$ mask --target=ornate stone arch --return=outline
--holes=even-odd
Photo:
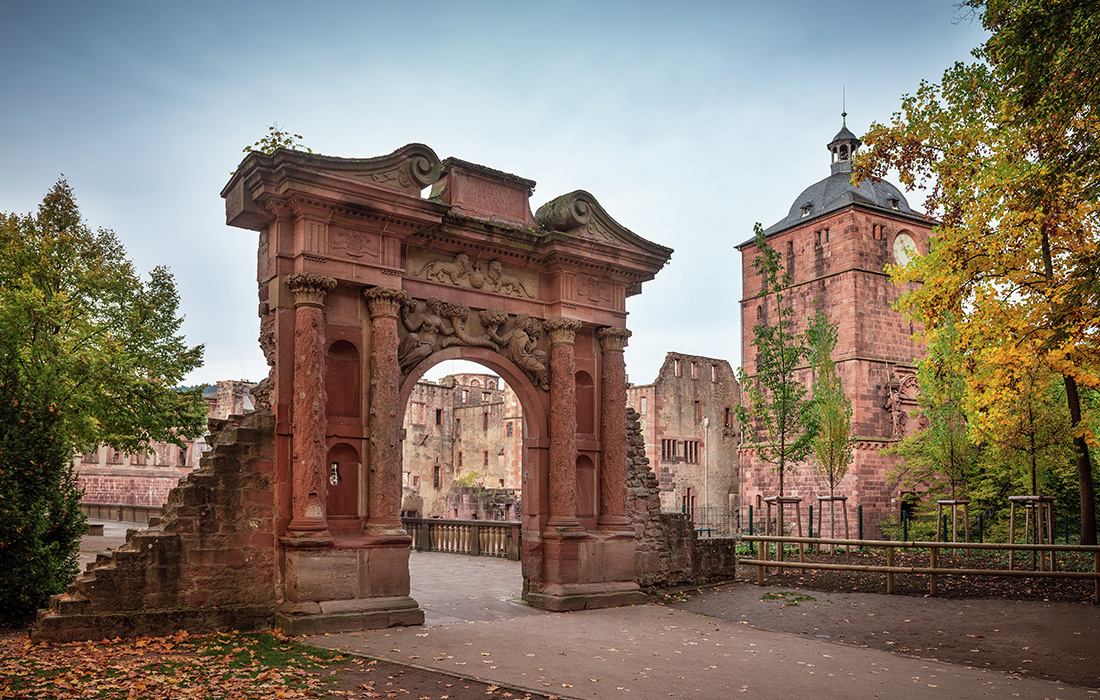
[[[282,624],[287,630],[415,623],[422,614],[408,593],[409,540],[400,522],[402,417],[412,386],[428,367],[448,358],[472,359],[497,371],[517,391],[526,419],[523,536],[525,596],[535,606],[560,610],[616,604],[639,599],[633,571],[633,533],[626,515],[625,372],[621,354],[627,338],[625,300],[666,263],[672,250],[647,241],[617,223],[588,191],[577,190],[550,201],[533,214],[529,201],[535,182],[458,159],[441,160],[427,146],[412,144],[379,158],[347,159],[285,151],[247,156],[224,190],[228,224],[260,231],[259,274],[262,320],[271,369],[271,405],[289,448],[275,452],[280,524]],[[325,512],[328,466],[322,460],[338,444],[360,454],[358,516],[336,521]],[[346,385],[325,370],[328,354],[337,359],[359,395],[360,410],[355,410]],[[577,516],[577,464],[588,478],[584,524]],[[578,448],[577,377],[581,382],[583,451]],[[340,399],[339,411],[326,410],[327,401]]]

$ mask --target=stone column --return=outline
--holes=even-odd
[[[602,349],[601,396],[601,441],[602,455],[600,475],[600,510],[599,525],[601,529],[628,529],[632,526],[626,513],[627,454],[626,415],[626,375],[623,351],[631,334],[626,328],[607,327],[600,330],[598,334]]]
[[[292,417],[292,518],[288,526],[288,535],[316,539],[329,537],[326,508],[327,482],[326,458],[327,402],[325,387],[326,357],[326,341],[324,303],[327,293],[336,286],[336,280],[319,274],[297,273],[287,279],[288,286],[294,297],[295,318]]]
[[[371,350],[369,424],[368,518],[364,529],[370,534],[404,534],[400,518],[402,490],[400,471],[402,458],[400,440],[403,416],[399,406],[401,372],[398,360],[398,316],[402,304],[410,298],[405,291],[382,287],[374,287],[364,291],[371,318]]]
[[[578,320],[558,317],[545,320],[544,325],[550,339],[550,411],[549,482],[550,516],[547,523],[548,527],[560,530],[580,530],[580,525],[577,519],[576,466],[577,455],[576,436],[576,400],[574,337],[581,324]]]

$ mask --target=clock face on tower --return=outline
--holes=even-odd
[[[903,232],[898,234],[895,238],[893,244],[893,253],[894,261],[899,265],[905,265],[920,253],[913,238],[908,234]]]

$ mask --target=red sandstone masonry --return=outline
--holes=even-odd
[[[211,450],[203,457],[200,467],[171,491],[161,517],[149,529],[131,532],[124,547],[100,557],[60,596],[52,596],[48,610],[42,610],[31,636],[38,641],[61,641],[170,634],[182,628],[196,634],[223,629],[253,630],[270,628],[276,606],[274,513],[274,481],[271,470],[274,441],[274,419],[268,411],[224,421],[211,420]]]

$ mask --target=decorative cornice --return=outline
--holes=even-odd
[[[564,345],[570,345],[574,343],[576,333],[580,328],[582,324],[580,320],[562,317],[545,319],[542,325],[549,335],[551,346]]]
[[[544,227],[550,230],[599,241],[621,247],[625,242],[661,259],[663,264],[667,262],[673,250],[642,238],[614,220],[590,193],[582,190],[577,190],[556,198],[540,207],[535,214],[536,220]]]
[[[397,318],[402,305],[410,299],[409,294],[403,290],[399,290],[385,287],[373,287],[363,291],[372,317],[390,317]]]
[[[333,278],[313,273],[297,273],[290,275],[287,279],[287,284],[294,297],[294,306],[313,306],[323,308],[326,295],[331,289],[335,288],[337,281]]]
[[[605,327],[598,330],[598,337],[604,352],[622,352],[632,334],[628,329],[616,327]]]

